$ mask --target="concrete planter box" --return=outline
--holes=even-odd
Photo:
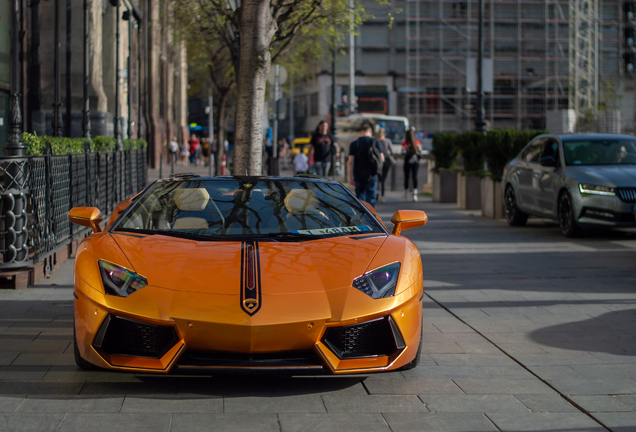
[[[465,209],[472,210],[481,208],[481,180],[479,176],[475,175],[465,175],[461,173],[457,173],[457,205],[459,209]]]
[[[450,171],[442,171],[433,174],[433,201],[443,203],[453,203],[457,202],[457,173]]]
[[[502,197],[502,187],[501,182],[496,182],[488,177],[481,178],[481,204],[482,216],[494,219],[500,219],[504,218],[504,211]]]

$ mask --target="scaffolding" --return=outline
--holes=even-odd
[[[493,60],[493,91],[485,96],[486,116],[490,128],[544,129],[547,111],[579,107],[580,112],[603,104],[603,100],[610,103],[612,98],[602,96],[605,87],[621,94],[623,80],[623,2],[607,0],[484,0],[484,58]],[[473,130],[475,115],[475,94],[466,90],[468,59],[477,59],[478,0],[465,1],[443,0],[406,0],[406,67],[407,83],[406,112],[414,126],[423,132],[463,130]]]

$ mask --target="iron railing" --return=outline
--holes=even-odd
[[[67,216],[70,208],[86,206],[99,208],[104,215],[110,214],[119,202],[144,188],[147,180],[146,150],[117,151],[106,153],[90,153],[87,145],[84,154],[52,155],[48,143],[43,156],[13,157],[0,157],[0,270],[25,267],[43,260],[71,242],[86,235],[88,229],[70,223]]]

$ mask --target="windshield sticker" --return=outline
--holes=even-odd
[[[365,225],[359,226],[333,227],[328,228],[316,229],[299,230],[291,231],[289,232],[296,234],[317,235],[340,234],[360,233],[371,232],[372,230],[369,226]]]

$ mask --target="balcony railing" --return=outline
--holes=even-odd
[[[144,188],[147,180],[147,158],[145,149],[138,150],[116,151],[105,153],[90,153],[87,145],[83,154],[51,155],[50,145],[46,145],[44,156],[10,157],[0,157],[0,270],[26,267],[43,260],[73,241],[86,236],[88,229],[70,223],[67,217],[70,208],[85,206],[98,207],[104,215],[111,214],[117,203]]]

